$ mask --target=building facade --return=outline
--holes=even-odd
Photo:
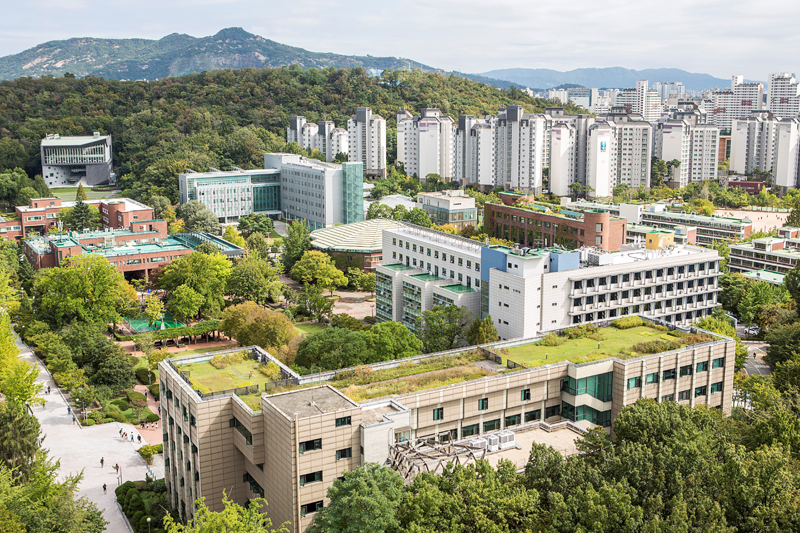
[[[417,207],[424,210],[434,224],[439,225],[451,224],[456,227],[459,231],[465,227],[477,225],[477,209],[475,205],[475,199],[460,189],[426,193],[417,193]]]
[[[407,175],[416,175],[420,180],[425,179],[430,174],[436,174],[446,181],[450,181],[455,177],[454,170],[455,124],[451,117],[442,115],[439,109],[433,108],[424,108],[418,116],[412,116],[405,108],[397,111],[397,161],[402,162]]]
[[[800,154],[800,121],[796,118],[777,118],[769,112],[758,112],[745,119],[734,121],[731,134],[730,171],[740,174],[751,174],[755,168],[772,172],[775,185],[781,188],[782,192],[796,187],[800,178],[800,165],[798,161]]]
[[[787,72],[771,73],[770,75],[768,89],[767,107],[774,116],[781,118],[797,118],[800,108],[800,86],[793,75]]]
[[[109,183],[112,176],[112,147],[111,136],[102,136],[99,132],[95,132],[93,136],[61,136],[57,134],[48,134],[40,143],[40,154],[43,178],[49,187],[64,187],[77,186],[81,184],[91,186]]]
[[[375,177],[386,177],[386,122],[383,117],[373,114],[369,107],[358,107],[355,114],[348,120],[348,161],[353,162],[361,162],[367,175]]]
[[[741,273],[764,270],[785,275],[797,265],[800,258],[800,241],[797,228],[781,228],[785,231],[777,238],[762,238],[746,243],[731,244],[728,265],[731,272]]]

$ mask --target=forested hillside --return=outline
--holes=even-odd
[[[381,76],[368,76],[364,68],[309,70],[293,67],[213,71],[149,82],[127,82],[97,78],[21,78],[0,83],[0,170],[20,166],[32,176],[40,172],[39,143],[46,133],[81,135],[96,131],[113,136],[114,159],[122,185],[132,197],[143,199],[159,193],[177,202],[177,175],[188,167],[198,171],[235,165],[248,169],[263,165],[263,152],[284,149],[289,115],[304,115],[311,122],[327,118],[343,128],[357,106],[368,106],[387,119],[389,160],[394,160],[396,137],[395,111],[403,106],[417,112],[421,107],[437,107],[455,119],[461,114],[481,115],[492,114],[505,105],[522,104],[528,112],[543,111],[548,101],[531,98],[514,87],[507,91],[451,75],[388,71]]]

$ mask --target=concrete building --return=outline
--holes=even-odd
[[[684,84],[680,82],[654,82],[652,89],[658,93],[659,97],[662,102],[668,99],[672,95],[677,95],[681,98],[686,92]]]
[[[281,216],[289,220],[305,220],[312,229],[363,220],[363,166],[360,162],[337,164],[327,163],[293,154],[274,153],[264,155],[264,169],[198,173],[194,172],[179,175],[179,191],[181,204],[196,199],[216,214],[221,223],[232,223],[253,212],[263,213],[273,217]]]
[[[451,117],[442,115],[439,109],[433,108],[424,108],[418,116],[412,116],[405,108],[397,111],[397,161],[403,163],[407,175],[415,175],[423,181],[430,174],[436,174],[446,181],[450,181],[455,177],[454,168],[455,125]]]
[[[332,162],[339,153],[348,154],[348,147],[347,130],[340,128],[336,128],[334,121],[321,121],[317,124],[307,123],[304,116],[291,116],[287,131],[287,143],[295,142],[308,151],[316,149],[325,154],[327,162]]]
[[[677,188],[683,188],[691,182],[699,182],[710,179],[717,179],[718,169],[719,128],[715,125],[697,124],[695,115],[695,121],[690,121],[684,118],[679,119],[675,118],[663,120],[656,124],[654,154],[656,158],[667,161],[678,160],[681,164],[674,170],[668,185]],[[678,112],[674,115],[683,115]]]
[[[638,80],[635,88],[629,88],[623,89],[616,95],[615,102],[615,107],[624,107],[626,113],[631,114],[641,115],[643,120],[652,123],[657,122],[661,114],[662,108],[662,102],[658,92],[648,87],[648,80]]]
[[[668,233],[672,234],[671,238],[674,244],[682,245],[687,244],[696,245],[697,231],[697,227],[681,226],[675,226],[669,229],[662,228],[640,224],[628,223],[626,226],[626,244],[645,245],[652,238],[648,235],[655,233],[661,234]]]
[[[594,126],[588,129],[591,150],[587,151],[587,165],[589,169],[585,180],[595,189],[589,196],[611,196],[611,194],[600,195],[597,191],[607,192],[617,185],[626,185],[633,189],[643,186],[650,189],[651,161],[653,150],[653,129],[650,123],[642,119],[641,115],[628,113],[624,107],[614,107],[609,113],[598,116]],[[555,193],[561,196],[569,196],[572,192],[561,187]],[[596,140],[591,140],[593,136],[597,136]]]
[[[221,511],[223,489],[231,500],[242,505],[258,495],[269,500],[268,514],[275,525],[287,522],[290,533],[303,533],[317,512],[328,505],[327,490],[343,473],[369,462],[389,465],[408,480],[416,472],[413,449],[433,451],[437,440],[460,452],[442,455],[446,462],[458,459],[488,457],[504,457],[528,436],[553,431],[560,421],[579,434],[592,427],[609,427],[622,408],[646,397],[660,402],[675,401],[688,406],[709,405],[731,413],[736,342],[731,339],[693,329],[683,329],[676,334],[700,333],[705,342],[676,350],[637,357],[629,355],[599,356],[577,365],[565,359],[504,372],[489,370],[479,379],[466,379],[441,387],[419,384],[424,367],[408,378],[408,392],[390,397],[375,396],[360,388],[361,400],[356,402],[328,381],[346,369],[301,377],[258,347],[235,349],[249,357],[250,367],[268,362],[280,369],[282,381],[262,384],[241,380],[241,386],[228,391],[199,392],[202,376],[192,371],[193,367],[233,351],[170,358],[159,364],[164,440],[166,497],[185,519],[193,517],[195,499],[202,497],[212,511]],[[443,361],[440,353],[380,363],[372,367],[383,369]],[[491,346],[493,351],[520,346],[533,349],[539,337]],[[628,347],[641,340],[638,332],[626,341]],[[283,385],[292,385],[296,390],[280,392]]]
[[[767,108],[775,117],[782,118],[796,118],[800,112],[800,86],[793,75],[787,72],[770,74],[768,89]]]
[[[395,229],[404,227],[405,223],[388,219],[378,218],[364,221],[318,229],[311,232],[310,236],[312,249],[323,251],[330,255],[339,269],[345,272],[351,267],[359,268],[367,272],[374,272],[376,267],[382,263],[382,232],[386,229]]]
[[[728,264],[730,271],[740,273],[765,270],[785,275],[798,264],[800,257],[800,238],[797,234],[797,228],[781,228],[791,233],[782,232],[781,236],[756,239],[747,243],[731,244]]]
[[[350,162],[361,162],[367,175],[375,177],[386,177],[386,122],[383,117],[373,114],[369,107],[358,107],[355,114],[348,120],[348,154]]]
[[[57,134],[47,134],[40,144],[40,154],[43,178],[49,187],[76,187],[80,184],[91,186],[106,184],[112,179],[112,145],[111,136],[95,132],[93,136],[61,136]]]
[[[800,120],[793,118],[778,119],[769,112],[760,112],[742,120],[734,120],[731,142],[730,170],[739,174],[751,174],[755,168],[772,172],[775,185],[784,193],[789,189],[796,188],[800,179]]]
[[[417,194],[417,207],[423,209],[429,216],[434,224],[438,225],[451,224],[460,230],[468,226],[477,226],[477,209],[475,205],[475,199],[462,190],[447,190],[438,192],[422,193]]]
[[[730,131],[734,120],[747,118],[754,111],[762,110],[763,104],[763,85],[759,83],[745,83],[742,75],[733,75],[730,89],[711,91],[711,116],[709,122],[724,131]]]
[[[455,137],[454,158],[454,179],[463,185],[478,183],[485,190],[494,188],[496,168],[495,157],[495,137],[496,117],[492,116],[477,118],[467,115],[461,115],[459,119]]]
[[[311,150],[316,148],[316,139],[318,132],[318,124],[308,123],[304,116],[291,116],[289,120],[289,125],[287,129],[287,143],[296,143],[306,150]]]
[[[746,278],[758,281],[765,281],[773,285],[784,285],[785,274],[774,272],[767,270],[757,270],[755,271],[743,272],[742,275]]]

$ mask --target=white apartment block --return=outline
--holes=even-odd
[[[730,89],[712,91],[710,95],[710,122],[722,130],[731,130],[733,120],[749,117],[752,112],[762,109],[763,101],[763,85],[759,83],[745,83],[742,75],[733,75]]]
[[[793,75],[787,72],[771,74],[769,80],[767,105],[769,110],[775,117],[784,118],[793,118],[797,117],[800,110],[800,86]]]
[[[736,173],[745,174],[751,173],[755,168],[772,172],[774,183],[784,192],[789,189],[796,188],[800,178],[800,165],[798,161],[800,154],[800,123],[797,118],[779,118],[772,116],[770,112],[763,111],[755,113],[746,119],[734,121],[731,139],[730,169]]]
[[[433,108],[422,109],[420,116],[412,116],[407,110],[403,109],[397,112],[397,161],[403,162],[405,170],[407,175],[415,175],[421,179],[425,179],[430,174],[436,174],[448,182],[455,177],[454,168],[455,123],[451,117],[442,115],[439,109]]]
[[[594,190],[590,195],[594,197],[611,197],[613,193],[613,188],[616,183],[617,163],[616,129],[610,122],[598,122],[590,127],[587,154],[587,170],[586,183]]]
[[[690,180],[694,182],[701,182],[704,180],[716,180],[718,177],[718,161],[717,154],[719,147],[719,138],[720,132],[719,128],[713,125],[701,124],[691,128],[691,161]]]
[[[658,93],[659,97],[662,102],[668,99],[672,95],[676,95],[681,96],[685,94],[686,90],[684,84],[680,82],[654,82],[652,89]]]
[[[696,182],[708,179],[716,179],[718,166],[717,155],[719,136],[719,128],[715,125],[696,124],[697,114],[676,112],[673,119],[664,120],[658,123],[655,130],[655,137],[654,156],[665,161],[679,160],[681,164],[673,170],[671,185],[675,187],[684,187],[690,182]]]
[[[655,123],[660,117],[663,106],[659,94],[656,90],[648,88],[648,80],[638,80],[635,88],[627,88],[620,91],[617,95],[615,101],[615,106],[620,107],[624,107],[629,114],[636,114],[641,115],[644,120],[648,122]]]
[[[490,116],[482,118],[466,115],[461,115],[456,131],[454,153],[454,179],[458,181],[463,185],[477,183],[486,188],[492,188],[496,185],[494,181],[495,171],[495,136],[494,132],[496,117]]]
[[[590,170],[587,174],[586,181],[596,190],[607,190],[616,185],[626,185],[631,188],[650,187],[653,128],[650,123],[642,120],[640,115],[629,114],[622,107],[614,107],[610,113],[598,116],[595,126],[602,122],[614,131],[615,143],[606,146],[615,151],[613,158],[606,158],[601,149],[602,143],[597,143],[591,153],[587,155],[587,165]],[[592,135],[607,136],[607,128],[593,127],[589,129],[590,144]],[[614,182],[606,184],[602,182],[605,175],[614,176]],[[598,175],[591,175],[591,169],[597,169]],[[606,172],[605,165],[613,165]],[[602,196],[595,191],[594,196]]]
[[[316,141],[319,128],[317,124],[308,123],[304,116],[291,116],[289,126],[287,129],[287,143],[296,143],[304,149],[309,151],[313,149],[317,148]]]
[[[378,115],[374,115],[369,107],[358,107],[355,114],[348,120],[348,151],[349,161],[362,163],[367,174],[371,176],[386,177],[386,122],[384,118]]]
[[[336,128],[333,121],[321,121],[317,124],[307,123],[304,116],[292,116],[287,131],[287,143],[295,142],[308,151],[316,149],[322,152],[326,157],[327,162],[332,162],[338,153],[348,153],[347,142],[347,130]]]

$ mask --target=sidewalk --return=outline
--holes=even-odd
[[[37,382],[51,387],[52,393],[43,397],[46,401],[44,406],[32,408],[41,425],[44,449],[48,449],[50,458],[54,461],[60,461],[60,480],[68,475],[83,472],[84,478],[79,487],[79,496],[86,496],[103,510],[105,519],[109,522],[106,531],[124,533],[128,530],[121,512],[115,502],[114,489],[123,482],[131,480],[144,480],[148,467],[136,451],[140,445],[120,439],[119,430],[138,435],[138,430],[129,424],[112,423],[82,428],[72,423],[72,415],[67,413],[67,405],[44,367],[18,337],[17,345],[20,350],[20,358],[37,366],[40,370]],[[156,465],[150,468],[156,478],[164,477],[163,461],[158,461]],[[120,464],[120,476],[116,474],[111,465]],[[105,483],[108,488],[105,495],[101,486]],[[105,466],[101,468],[100,457],[105,459]]]
[[[154,424],[150,424],[150,429],[142,429],[141,426],[136,426],[136,430],[139,435],[140,433],[145,443],[152,445],[163,444],[163,431],[160,420]],[[153,395],[150,393],[145,385],[138,384],[134,386],[134,390],[143,394],[146,393],[148,406],[153,413],[158,414],[158,409],[160,404],[153,399]]]

